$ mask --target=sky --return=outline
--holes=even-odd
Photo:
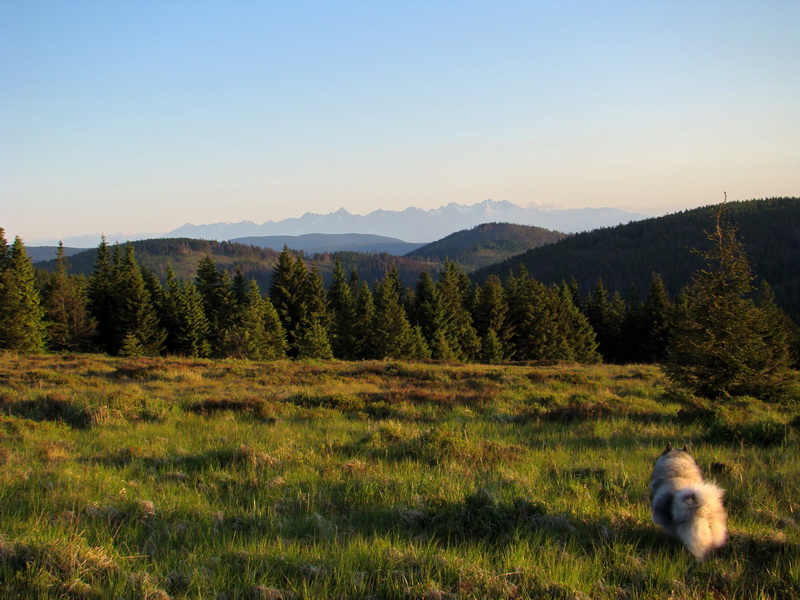
[[[555,208],[613,207],[654,215],[722,202],[776,196],[800,196],[800,7],[797,0],[628,2],[608,1],[314,1],[292,0],[227,1],[3,0],[0,4],[0,224],[9,240],[19,234],[26,243],[90,233],[165,233],[182,225],[249,220],[258,223],[343,208],[360,215],[376,209],[435,208],[453,202],[470,205],[488,199]]]

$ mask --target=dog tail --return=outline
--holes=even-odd
[[[691,553],[699,560],[703,559],[708,553],[724,545],[727,537],[727,514],[723,505],[724,490],[711,483],[698,483],[675,491],[672,506],[672,510],[677,536]]]

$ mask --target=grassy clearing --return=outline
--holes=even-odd
[[[793,598],[800,595],[800,420],[797,408],[765,405],[749,398],[732,401],[723,411],[713,411],[694,399],[665,395],[657,368],[646,366],[490,366],[381,362],[349,363],[262,363],[168,359],[125,359],[79,355],[26,357],[0,356],[0,589],[2,597],[83,598],[386,598],[409,599],[470,598]],[[726,489],[732,539],[725,548],[702,564],[653,526],[649,516],[647,482],[654,459],[668,442],[691,444],[704,473]]]

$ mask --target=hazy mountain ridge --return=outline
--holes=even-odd
[[[456,232],[491,222],[499,222],[534,226],[570,233],[611,226],[649,217],[649,215],[633,213],[611,208],[592,208],[559,210],[521,207],[507,201],[486,200],[473,205],[448,204],[437,209],[427,210],[411,207],[398,211],[378,209],[365,215],[352,214],[343,208],[328,214],[307,213],[300,217],[266,222],[259,225],[250,221],[201,225],[187,224],[162,237],[185,237],[207,239],[230,240],[245,237],[276,235],[301,235],[315,233],[340,234],[357,233],[387,236],[414,243],[428,243]]]
[[[199,225],[188,223],[168,233],[128,233],[104,234],[109,244],[157,238],[186,238],[225,241],[248,237],[277,236],[296,236],[310,234],[364,234],[385,236],[420,245],[431,243],[453,233],[471,228],[484,223],[497,222],[534,226],[567,233],[581,232],[647,218],[646,214],[634,213],[612,208],[552,209],[537,207],[522,207],[507,201],[486,200],[472,205],[449,204],[430,211],[413,207],[397,211],[378,209],[364,215],[352,214],[343,208],[328,214],[307,213],[300,217],[266,222],[259,224],[249,220],[237,222],[221,222]],[[31,246],[54,246],[61,240],[67,248],[91,248],[99,245],[102,233],[64,236],[60,239],[39,239],[26,242]]]

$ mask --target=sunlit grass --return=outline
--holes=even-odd
[[[797,409],[738,399],[719,411],[666,393],[657,367],[556,364],[487,366],[426,363],[254,362],[76,356],[28,356],[0,355],[0,594],[6,597],[143,598],[790,598],[800,594],[800,468]],[[701,564],[650,522],[647,483],[653,461],[668,443],[689,444],[705,474],[725,489],[732,537],[725,548]]]

